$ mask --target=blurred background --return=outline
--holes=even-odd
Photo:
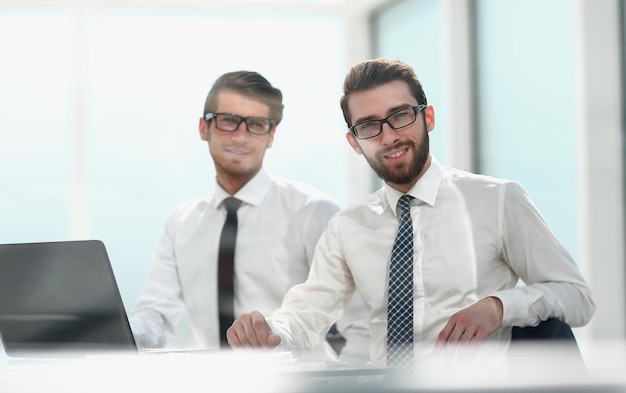
[[[266,156],[266,167],[275,174],[307,182],[331,194],[343,207],[381,186],[363,159],[350,149],[344,137],[346,129],[339,107],[343,78],[352,64],[378,55],[403,60],[414,67],[437,114],[436,130],[431,133],[431,150],[441,163],[480,173],[518,180],[529,192],[549,225],[574,257],[592,286],[598,308],[590,326],[574,329],[583,352],[596,340],[623,339],[626,335],[625,257],[624,252],[624,3],[619,0],[299,0],[270,1],[150,0],[0,0],[0,243],[98,239],[106,244],[127,312],[133,309],[166,218],[178,202],[208,193],[214,185],[214,171],[206,143],[199,139],[197,126],[210,85],[221,73],[243,69],[259,71],[284,92],[285,113],[273,146]],[[173,347],[194,345],[183,320]]]

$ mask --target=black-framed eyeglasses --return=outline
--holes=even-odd
[[[229,113],[206,113],[204,117],[206,121],[213,119],[215,119],[215,124],[218,129],[222,131],[232,132],[236,130],[242,122],[245,122],[247,131],[252,134],[259,135],[267,134],[271,129],[275,122],[271,119],[257,116],[245,117]]]
[[[391,114],[386,118],[378,120],[368,120],[355,125],[349,129],[349,132],[358,139],[368,139],[378,136],[382,131],[382,126],[385,122],[393,129],[395,130],[406,127],[416,122],[417,114],[427,106],[422,104],[420,105],[408,107],[397,111]]]

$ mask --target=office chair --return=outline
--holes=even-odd
[[[541,322],[537,327],[513,327],[512,332],[512,341],[527,340],[570,340],[573,344],[577,346],[576,340],[570,326],[566,323],[556,318],[551,318]]]
[[[565,365],[566,362],[569,372],[575,373],[583,373],[579,375],[586,375],[587,369],[579,347],[570,325],[556,318],[552,318],[543,321],[538,325],[534,327],[513,327],[511,339],[511,348],[510,353],[526,345],[533,345],[539,349],[544,345],[554,347],[559,350],[561,355],[565,355],[560,358]]]

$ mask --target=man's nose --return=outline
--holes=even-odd
[[[389,123],[384,121],[381,125],[381,142],[385,145],[392,145],[396,143],[399,138],[399,135],[397,131],[393,129]]]

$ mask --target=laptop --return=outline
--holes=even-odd
[[[11,357],[24,357],[86,355],[106,353],[139,353],[137,348],[104,244],[98,240],[82,240],[78,241],[66,241],[12,244],[0,244],[0,337],[6,354]]]

